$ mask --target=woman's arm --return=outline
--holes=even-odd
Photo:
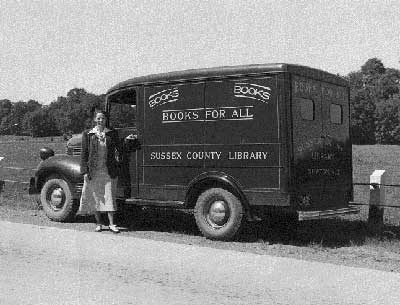
[[[115,143],[116,157],[118,162],[121,162],[122,160],[122,156],[123,150],[122,141],[119,139],[118,132],[114,130],[113,135],[113,142]]]
[[[138,149],[139,147],[139,142],[136,135],[132,134],[128,135],[123,141],[123,146],[127,151],[132,152]]]
[[[88,172],[88,163],[89,153],[88,140],[88,136],[87,132],[84,131],[82,134],[81,150],[81,154],[80,169],[81,174],[87,174]]]

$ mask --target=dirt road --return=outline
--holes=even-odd
[[[400,274],[283,258],[187,245],[147,240],[119,235],[112,235],[108,232],[96,233],[5,222],[0,222],[0,304],[192,304],[375,304],[398,304],[400,297]]]

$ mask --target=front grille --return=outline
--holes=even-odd
[[[80,156],[81,154],[81,146],[69,146],[68,148],[67,146],[66,153],[69,155],[76,156]]]
[[[83,187],[83,183],[84,182],[75,184],[75,189],[76,193],[80,195],[82,192]]]
[[[80,146],[78,147],[73,147],[73,155],[75,156],[79,156],[81,153],[81,147]]]

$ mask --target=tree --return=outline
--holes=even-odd
[[[375,117],[376,105],[374,101],[369,98],[365,98],[364,92],[358,92],[353,98],[351,102],[351,132],[352,142],[355,144],[373,144],[376,142],[375,135]]]
[[[62,133],[79,133],[92,124],[92,116],[93,114],[91,110],[95,108],[104,108],[104,96],[99,96],[86,92],[86,90],[81,88],[74,88],[67,93],[67,97],[60,97],[54,102],[50,104],[49,108],[57,124],[58,130]]]
[[[30,99],[26,104],[27,108],[27,112],[32,112],[42,107],[42,106],[38,101]]]
[[[360,71],[352,72],[346,77],[350,80],[351,123],[351,131],[353,143],[358,144],[365,144],[384,143],[389,144],[400,143],[399,131],[397,126],[400,124],[398,117],[399,109],[399,93],[400,71],[395,69],[385,68],[381,60],[376,58],[371,58],[361,67]]]
[[[399,94],[400,76],[400,72],[399,70],[388,68],[390,69],[386,69],[386,72],[380,76],[378,83],[379,89],[379,97],[382,98],[387,99],[392,98]]]
[[[4,100],[0,100],[0,121],[5,116],[9,115],[11,111],[12,107],[12,105],[11,101],[7,99],[2,99]]]
[[[35,137],[54,136],[58,134],[58,131],[54,119],[47,109],[38,108],[34,111],[26,114],[23,121],[23,125],[26,130],[29,130],[32,136]]]
[[[1,122],[0,129],[2,133],[19,135],[22,131],[22,127],[21,123],[24,116],[27,111],[27,105],[24,101],[20,101],[16,103],[12,103],[12,107],[11,110],[8,115],[3,117]]]
[[[2,99],[4,100],[0,100],[0,134],[4,134],[8,132],[9,127],[7,122],[9,121],[6,119],[9,115],[11,113],[12,105],[11,101],[7,99]],[[4,119],[4,124],[3,122]]]
[[[370,76],[377,76],[382,74],[385,73],[386,69],[383,64],[381,60],[377,58],[372,58],[368,60],[367,61],[364,65],[361,66],[361,71],[363,75]]]
[[[393,144],[400,143],[400,121],[399,117],[400,101],[399,99],[391,99],[380,102],[376,110],[376,121],[377,121],[375,134],[377,142],[383,144]]]
[[[351,72],[347,77],[350,83],[350,99],[351,121],[351,130],[352,142],[356,144],[371,144],[375,143],[375,113],[376,105],[366,89],[364,83],[364,74],[359,70],[358,72]]]

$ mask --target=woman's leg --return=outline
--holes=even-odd
[[[114,212],[108,212],[109,225],[115,225],[114,222]]]
[[[102,230],[103,221],[102,220],[101,213],[99,211],[95,211],[96,226],[95,231],[97,232],[101,232]]]
[[[118,228],[116,226],[114,222],[114,212],[108,212],[109,223],[109,227],[112,232],[114,233],[118,233],[120,232]]]
[[[96,223],[99,225],[103,224],[102,223],[101,213],[99,211],[95,211],[95,215]]]

